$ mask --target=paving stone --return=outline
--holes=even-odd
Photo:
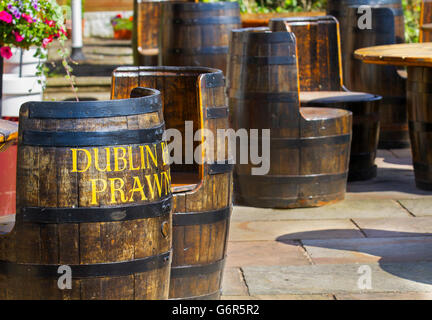
[[[223,276],[222,289],[223,295],[228,296],[248,296],[248,290],[244,281],[240,268],[225,268]]]
[[[310,263],[305,254],[304,249],[300,246],[299,242],[289,241],[283,243],[275,241],[252,241],[248,242],[229,242],[228,246],[226,267],[260,266],[266,266],[275,265],[279,266],[290,265],[306,265]]]
[[[388,150],[397,158],[408,159],[412,159],[412,155],[411,148],[406,148],[402,149],[394,149]]]
[[[423,262],[421,263],[387,263],[362,265],[358,264],[328,265],[295,266],[283,267],[247,267],[243,269],[250,296],[262,295],[303,294],[336,294],[340,293],[407,292],[432,292],[432,262]],[[371,277],[371,289],[360,289],[359,285],[367,274],[361,268],[369,268]]]
[[[253,296],[254,299],[261,300],[334,300],[334,299],[333,295],[327,294],[313,294],[311,295],[261,295]]]
[[[308,220],[306,221],[262,221],[240,222],[232,222],[230,229],[230,241],[255,241],[276,240],[280,241],[306,239],[325,239],[348,238],[363,238],[362,234],[350,220]]]
[[[369,201],[359,200],[346,200],[338,203],[317,208],[290,209],[286,210],[276,209],[267,209],[235,206],[233,210],[232,221],[250,221],[293,220],[340,219],[363,218],[373,218],[380,217],[384,218],[397,217],[405,217],[409,216],[406,210],[401,207],[395,200],[378,200]]]
[[[221,300],[256,300],[258,299],[250,296],[221,296]]]
[[[420,217],[423,216],[432,216],[432,196],[427,198],[418,199],[414,200],[410,199],[404,200],[399,200],[400,203],[410,212],[416,216]]]
[[[415,293],[382,293],[360,294],[340,294],[336,295],[336,300],[432,300],[432,293],[419,293],[413,292]]]
[[[427,261],[432,261],[432,237],[417,237],[415,238],[377,238],[355,239],[305,240],[303,244],[314,264],[329,264],[362,263],[385,262],[404,262]]]
[[[365,233],[367,237],[374,238],[412,237],[432,236],[432,217],[409,217],[407,218],[379,219],[354,219],[354,221],[361,229]]]

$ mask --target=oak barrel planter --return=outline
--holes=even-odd
[[[351,139],[352,117],[351,113],[342,109],[319,108],[300,108],[299,97],[298,68],[295,37],[293,33],[285,32],[273,32],[260,28],[232,30],[231,38],[227,86],[229,98],[231,126],[235,129],[270,129],[270,171],[265,175],[252,175],[252,165],[235,164],[234,173],[234,199],[236,204],[248,206],[278,208],[317,207],[344,199],[347,179]]]
[[[17,180],[17,213],[15,228],[5,236],[0,237],[0,299],[168,299],[168,291],[172,244],[171,229],[171,216],[172,196],[170,186],[170,168],[166,161],[166,143],[162,139],[164,128],[160,94],[157,90],[137,88],[130,95],[136,98],[113,101],[77,102],[30,102],[21,106],[18,145]],[[62,274],[71,276],[71,283],[61,281]],[[71,288],[67,290],[60,290],[60,283]],[[71,273],[65,271],[69,266]]]
[[[345,89],[340,62],[340,44],[338,38],[338,24],[336,19],[331,16],[316,17],[301,17],[272,19],[270,23],[271,29],[277,31],[292,31],[297,37],[297,50],[299,58],[300,102],[302,107],[313,107],[336,108],[347,110],[353,113],[353,128],[349,172],[348,181],[369,180],[377,176],[377,167],[375,163],[378,142],[380,121],[379,116],[379,110],[380,96],[362,92],[353,92]]]
[[[229,33],[232,29],[239,28],[241,24],[239,5],[237,2],[192,3],[178,2],[168,2],[163,4],[162,15],[162,20],[160,38],[160,52],[159,65],[168,66],[202,66],[220,69],[225,73],[226,69],[229,38]]]
[[[334,16],[340,21],[340,33],[342,53],[342,62],[344,74],[345,84],[350,90],[369,92],[383,97],[380,106],[380,119],[381,123],[379,148],[405,148],[410,146],[406,108],[406,100],[405,81],[398,73],[398,68],[391,66],[365,65],[355,59],[352,55],[356,49],[377,45],[382,45],[405,42],[404,29],[404,17],[401,0],[328,0],[327,13]],[[358,20],[365,13],[357,13],[360,5],[372,5],[372,29],[361,30],[358,26]]]
[[[187,151],[187,136],[196,133],[198,129],[210,130],[216,138],[217,129],[225,129],[229,127],[223,75],[220,70],[201,67],[124,67],[114,70],[112,98],[121,98],[128,95],[131,89],[138,84],[156,88],[161,91],[164,107],[164,115],[167,129],[177,129],[185,139],[181,143],[183,151],[180,163],[173,163],[171,167],[173,192],[173,258],[169,299],[219,299],[227,245],[232,201],[232,174],[233,166],[226,161],[230,158],[226,149],[214,145],[208,140],[196,141],[193,147],[194,151],[200,143],[204,144],[204,151],[201,155],[201,159],[188,163],[187,154],[192,154],[193,151]],[[191,133],[186,130],[185,121],[191,121]],[[217,159],[225,160],[215,163],[210,159]]]

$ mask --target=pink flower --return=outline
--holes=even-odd
[[[12,57],[12,52],[10,48],[11,47],[5,46],[0,48],[0,56],[4,58],[9,59]]]
[[[11,23],[13,18],[12,15],[5,11],[1,11],[0,14],[0,20],[5,22],[9,24],[10,23]]]
[[[22,42],[24,39],[24,37],[17,32],[13,31],[13,33],[15,37],[16,42]]]
[[[43,39],[42,44],[43,48],[46,48],[48,44],[52,42],[53,40],[53,36],[49,36],[49,38],[47,38]]]
[[[51,20],[47,20],[46,23],[49,27],[54,27],[55,26],[55,22]]]
[[[33,20],[31,16],[24,13],[21,17],[27,21],[29,23],[33,23]]]

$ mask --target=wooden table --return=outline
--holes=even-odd
[[[355,50],[355,57],[366,63],[377,64],[401,66],[406,66],[408,71],[407,88],[407,105],[411,145],[416,183],[418,188],[426,190],[432,190],[432,43],[416,43],[412,44],[401,44],[378,46]]]

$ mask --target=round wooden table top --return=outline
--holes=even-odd
[[[425,43],[395,44],[370,47],[356,50],[354,54],[356,58],[362,60],[366,63],[405,66],[432,67],[432,42],[427,42]]]

